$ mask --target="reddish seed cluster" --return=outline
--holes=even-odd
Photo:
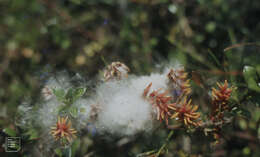
[[[163,92],[160,92],[160,88],[159,90],[154,91],[149,94],[148,99],[155,109],[156,109],[157,113],[157,120],[163,121],[164,119],[166,123],[168,126],[168,119],[171,114],[169,111],[169,106],[172,105],[170,102],[172,98],[173,97],[167,96],[168,92],[167,91]],[[150,83],[145,89],[143,95],[145,97],[147,97],[147,95],[152,85],[152,83]]]
[[[67,117],[58,117],[58,120],[55,126],[53,127],[51,127],[51,133],[55,139],[56,140],[62,139],[66,139],[68,142],[72,142],[72,139],[76,137],[75,134],[78,132],[75,129],[71,128],[71,121],[67,119],[69,118]]]
[[[171,69],[167,76],[168,76],[169,81],[170,83],[175,85],[174,88],[180,88],[182,93],[177,99],[173,99],[173,97],[169,96],[167,91],[163,92],[160,92],[160,89],[155,91],[153,91],[148,95],[150,89],[152,85],[152,83],[149,84],[145,89],[143,95],[145,97],[150,101],[154,108],[156,108],[157,112],[157,119],[161,121],[165,121],[168,126],[168,120],[169,116],[172,119],[176,119],[182,123],[186,126],[194,126],[196,127],[201,125],[200,115],[201,114],[197,112],[199,106],[191,104],[191,99],[187,101],[187,96],[191,91],[189,80],[187,80],[187,73],[183,70],[185,69],[176,69],[178,70]]]
[[[200,115],[200,114],[198,111],[197,113],[198,107],[197,105],[193,105],[191,104],[192,100],[187,100],[187,97],[186,97],[182,100],[183,101],[179,103],[175,103],[172,105],[168,107],[174,111],[175,111],[175,113],[171,115],[172,120],[174,118],[175,118],[179,121],[183,122],[186,126],[196,126],[196,127],[201,125],[202,121],[200,119],[199,121]]]
[[[213,124],[213,127],[212,132],[213,136],[216,141],[216,143],[218,143],[221,136],[222,124],[224,124],[224,112],[229,110],[228,102],[230,98],[232,91],[232,89],[228,87],[228,83],[226,79],[224,83],[224,84],[217,83],[217,85],[219,89],[213,88],[212,89],[212,108],[210,116],[210,119]]]
[[[223,85],[217,83],[217,85],[219,89],[212,88],[212,110],[211,115],[210,117],[213,122],[223,121],[224,110],[225,111],[227,111],[229,109],[228,105],[228,101],[230,97],[232,90],[231,88],[228,88],[228,83],[226,79]]]

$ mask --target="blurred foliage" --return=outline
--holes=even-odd
[[[200,133],[186,134],[180,131],[176,131],[169,145],[169,151],[165,156],[209,156],[260,156],[259,146],[260,130],[260,111],[259,106],[260,102],[259,93],[260,60],[259,50],[260,24],[259,20],[260,8],[260,1],[254,0],[231,0],[227,1],[221,0],[117,0],[0,0],[0,126],[1,132],[0,143],[4,143],[4,137],[19,134],[19,129],[15,127],[14,122],[17,106],[27,97],[37,98],[43,77],[47,77],[49,73],[44,67],[50,67],[56,71],[66,69],[72,73],[79,72],[87,78],[93,78],[108,63],[119,60],[125,63],[137,74],[146,74],[154,69],[157,64],[174,64],[181,63],[187,68],[193,81],[192,85],[197,88],[193,91],[194,101],[201,106],[202,110],[208,111],[208,91],[217,81],[226,79],[230,80],[232,85],[237,88],[233,98],[239,112],[245,115],[234,119],[235,123],[225,129],[226,137],[218,146],[209,148],[208,141],[211,140]],[[71,150],[72,156],[123,156],[134,156],[139,153],[159,147],[167,136],[166,131],[158,131],[152,135],[152,139],[146,136],[122,146],[112,145],[101,139],[94,141],[88,136],[84,136],[80,141],[76,141]],[[255,43],[250,45],[242,46],[223,51],[226,47],[239,43]],[[31,140],[37,136],[33,129],[29,134],[29,142],[24,141],[24,147],[31,144]],[[9,156],[17,156],[17,154],[4,154],[4,149],[0,147],[0,153]],[[18,154],[25,157],[31,156],[23,151]],[[57,156],[62,156],[63,151],[55,150]]]

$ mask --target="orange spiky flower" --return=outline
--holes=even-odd
[[[181,95],[187,95],[191,93],[191,90],[189,82],[191,80],[187,79],[188,74],[185,72],[183,68],[178,68],[180,69],[171,69],[169,73],[167,74],[169,81],[170,85],[174,87],[176,90],[176,88],[180,90],[181,91]]]
[[[168,124],[168,119],[171,114],[169,111],[170,102],[172,98],[173,97],[167,96],[168,92],[167,91],[160,93],[160,91],[161,89],[154,91],[149,94],[148,99],[155,109],[156,109],[157,113],[157,120],[163,121],[164,119],[166,123],[167,126]],[[150,83],[145,89],[143,95],[145,97],[147,97],[147,95],[152,85],[152,83]]]
[[[218,121],[222,121],[223,119],[223,112],[229,109],[228,105],[228,101],[230,97],[232,90],[231,88],[228,88],[228,83],[226,79],[223,85],[217,83],[217,85],[219,89],[212,88],[212,104],[213,104],[211,116],[211,120],[214,122]]]
[[[104,72],[104,75],[105,81],[109,81],[108,80],[116,78],[117,79],[122,79],[124,77],[128,77],[128,73],[130,70],[126,65],[120,62],[113,62],[109,65],[108,66]]]
[[[187,97],[184,97],[183,101],[177,104],[178,103],[174,103],[174,104],[169,106],[169,108],[174,111],[175,111],[175,113],[171,115],[171,119],[176,118],[177,118],[177,120],[182,122],[187,126],[200,126],[202,122],[203,121],[199,120],[200,116],[200,113],[195,111],[199,110],[197,105],[192,105],[191,102],[192,100],[187,101]]]
[[[67,116],[64,118],[59,116],[56,124],[54,127],[51,127],[51,132],[52,136],[56,139],[54,140],[64,139],[68,141],[68,142],[72,142],[72,139],[77,137],[74,135],[78,132],[75,129],[71,128],[71,121],[67,119],[69,118]]]

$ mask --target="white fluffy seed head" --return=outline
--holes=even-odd
[[[160,89],[163,91],[163,90],[167,89],[167,77],[165,75],[157,73],[152,73],[151,75],[147,76],[133,77],[131,80],[131,84],[138,94],[142,95],[145,88],[151,83],[152,83],[152,85],[148,94],[152,92],[153,91]]]
[[[126,135],[133,135],[137,133],[147,131],[151,131],[154,123],[156,112],[152,107],[152,106],[147,100],[143,98],[143,93],[145,88],[152,82],[152,86],[148,94],[154,90],[163,89],[161,90],[167,89],[167,76],[160,74],[154,73],[148,76],[142,76],[138,77],[131,74],[128,79],[123,80],[119,81],[112,81],[106,82],[98,86],[97,91],[97,99],[101,105],[101,111],[98,117],[97,125],[97,129],[102,131],[109,132],[113,134]]]
[[[99,114],[98,119],[96,125],[98,130],[120,135],[132,135],[142,131],[149,131],[152,127],[152,110],[151,106],[147,101],[142,98],[142,94],[140,95],[141,92],[136,91],[136,89],[131,86],[128,81],[124,80],[125,81],[114,81],[105,83],[98,87],[97,91],[99,100],[101,103],[101,111]]]

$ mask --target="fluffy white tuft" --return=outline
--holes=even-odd
[[[39,108],[38,113],[36,119],[40,125],[42,127],[48,129],[55,124],[57,119],[59,106],[62,103],[59,103],[56,99],[52,99],[54,100],[51,100],[46,103],[44,103],[40,104],[41,107]]]
[[[131,84],[138,94],[142,95],[145,88],[151,83],[152,83],[152,85],[148,94],[153,91],[155,90],[162,89],[167,89],[167,77],[164,75],[157,73],[152,73],[151,75],[147,76],[133,77],[131,80]]]
[[[86,128],[86,125],[92,120],[91,118],[92,112],[91,114],[92,110],[92,105],[96,103],[94,100],[90,99],[80,98],[82,99],[77,100],[74,105],[78,108],[79,112],[78,119],[78,127],[81,128]]]
[[[137,91],[137,89],[132,85],[130,81],[124,80],[122,81],[113,81],[102,84],[97,88],[97,93],[99,102],[101,106],[101,111],[99,114],[96,124],[98,130],[101,131],[109,132],[113,134],[126,135],[132,135],[137,133],[141,131],[149,131],[152,127],[153,122],[151,105],[145,100],[142,97],[141,91]]]
[[[167,76],[160,74],[154,73],[149,76],[142,76],[138,77],[131,74],[128,79],[119,81],[112,81],[101,84],[97,89],[97,98],[98,102],[101,106],[101,111],[98,118],[97,125],[97,129],[115,134],[124,135],[133,135],[139,132],[149,131],[153,128],[155,111],[153,109],[151,104],[146,100],[142,97],[145,88],[152,82],[152,86],[150,92],[160,89],[167,89]]]

